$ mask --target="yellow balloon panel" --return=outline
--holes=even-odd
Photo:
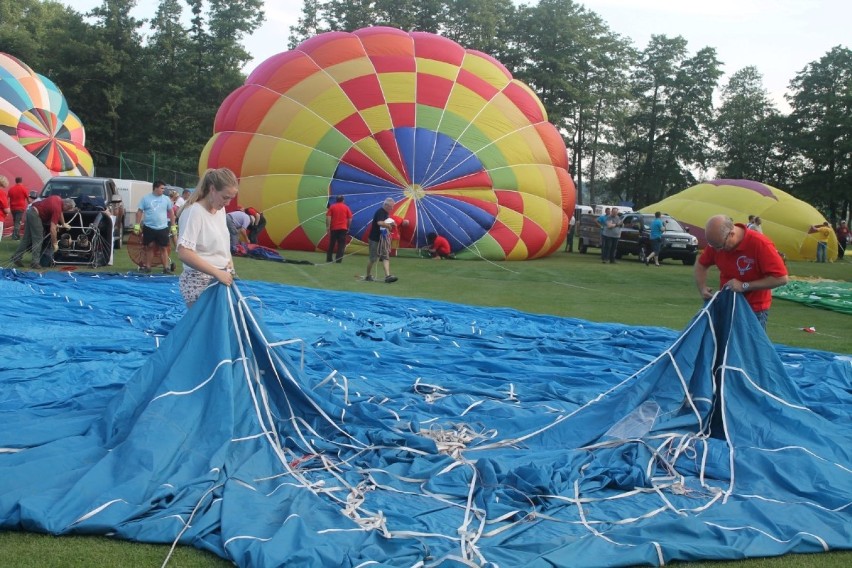
[[[497,89],[502,89],[512,81],[511,77],[502,66],[486,56],[480,54],[467,52],[462,63],[462,69],[469,72]]]
[[[415,82],[411,73],[383,73],[378,76],[386,102],[390,104],[395,103],[413,103],[415,100]]]
[[[422,74],[433,75],[451,81],[455,81],[459,71],[458,67],[449,63],[418,57],[415,61],[418,74]]]

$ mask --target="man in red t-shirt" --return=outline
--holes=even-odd
[[[346,244],[346,237],[349,231],[353,214],[349,207],[345,204],[343,195],[338,195],[335,199],[335,203],[328,207],[326,215],[326,225],[329,237],[326,262],[331,263],[334,252],[336,248],[336,262],[341,264]]]
[[[14,225],[13,227],[12,240],[20,240],[20,227],[29,202],[29,192],[22,182],[22,177],[16,177],[14,185],[9,188],[8,193],[9,203]]]
[[[57,226],[64,223],[64,212],[74,210],[75,204],[74,199],[62,199],[55,194],[34,203],[26,212],[26,225],[23,237],[11,259],[14,264],[19,267],[24,267],[22,259],[28,248],[31,249],[31,268],[37,269],[42,267],[39,262],[44,238],[44,232],[43,225],[49,225],[52,247],[55,252],[58,248]]]
[[[726,287],[743,294],[765,330],[772,299],[771,289],[784,285],[788,282],[786,265],[771,240],[761,233],[747,229],[744,225],[734,223],[732,219],[724,215],[717,215],[708,220],[705,230],[707,245],[695,265],[694,274],[695,282],[701,295],[705,300],[712,297],[712,290],[705,285],[710,266],[716,265],[720,272],[720,288]]]
[[[427,236],[427,242],[429,245],[429,252],[431,257],[435,259],[446,259],[451,258],[451,247],[449,242],[445,237],[438,235],[431,231]]]

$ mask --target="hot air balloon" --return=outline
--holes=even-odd
[[[66,100],[57,86],[47,78],[34,72],[30,67],[11,55],[0,53],[0,129],[10,137],[0,141],[5,146],[11,142],[18,144],[44,164],[50,176],[65,175],[91,175],[93,168],[93,159],[85,147],[85,134],[83,126],[79,119],[68,107]],[[5,153],[18,153],[16,149],[9,149]]]
[[[343,194],[354,215],[350,233],[361,242],[374,212],[388,196],[395,200],[394,215],[408,221],[400,247],[425,247],[427,234],[433,231],[446,237],[459,257],[516,260],[544,257],[557,249],[564,240],[575,199],[564,142],[530,87],[516,80],[498,60],[436,35],[374,26],[350,33],[330,32],[310,38],[295,49],[266,59],[219,107],[212,136],[200,157],[200,171],[210,167],[230,167],[240,178],[239,203],[263,210],[268,221],[264,243],[295,250],[324,250],[327,245],[325,214],[330,198]]]
[[[763,231],[774,243],[779,251],[791,260],[814,260],[816,256],[817,240],[808,232],[809,226],[823,223],[825,219],[815,208],[783,191],[759,182],[748,180],[717,179],[690,187],[657,203],[643,208],[642,212],[664,211],[689,228],[691,233],[698,237],[700,246],[705,246],[704,229],[707,220],[713,215],[726,214],[737,222],[745,222],[750,214],[761,217]],[[833,231],[828,246],[828,258],[833,261],[838,253],[836,238]]]

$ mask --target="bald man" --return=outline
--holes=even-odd
[[[706,284],[709,268],[714,265],[718,267],[720,272],[720,288],[729,288],[735,292],[743,294],[765,330],[772,299],[771,289],[784,285],[788,282],[786,265],[771,240],[761,233],[749,229],[743,224],[735,224],[732,219],[724,215],[717,215],[708,220],[705,229],[707,245],[695,264],[694,273],[695,282],[700,294],[705,300],[712,297],[712,291]]]

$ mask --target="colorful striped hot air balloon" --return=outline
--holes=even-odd
[[[0,53],[0,130],[43,163],[51,175],[91,175],[93,168],[93,159],[85,147],[85,134],[83,126],[79,119],[68,107],[66,100],[57,86],[47,78],[38,74],[18,59],[5,53]]]
[[[240,178],[239,203],[265,210],[267,243],[286,249],[323,250],[326,246],[325,211],[330,199],[342,194],[355,215],[350,233],[362,241],[376,209],[387,196],[395,200],[394,214],[409,222],[402,232],[402,247],[422,247],[431,231],[446,237],[458,256],[519,260],[543,257],[555,251],[564,240],[575,197],[564,143],[535,94],[494,58],[433,34],[373,26],[351,33],[331,32],[309,39],[295,49],[267,59],[219,107],[213,135],[200,157],[200,171],[210,167],[230,167]]]

